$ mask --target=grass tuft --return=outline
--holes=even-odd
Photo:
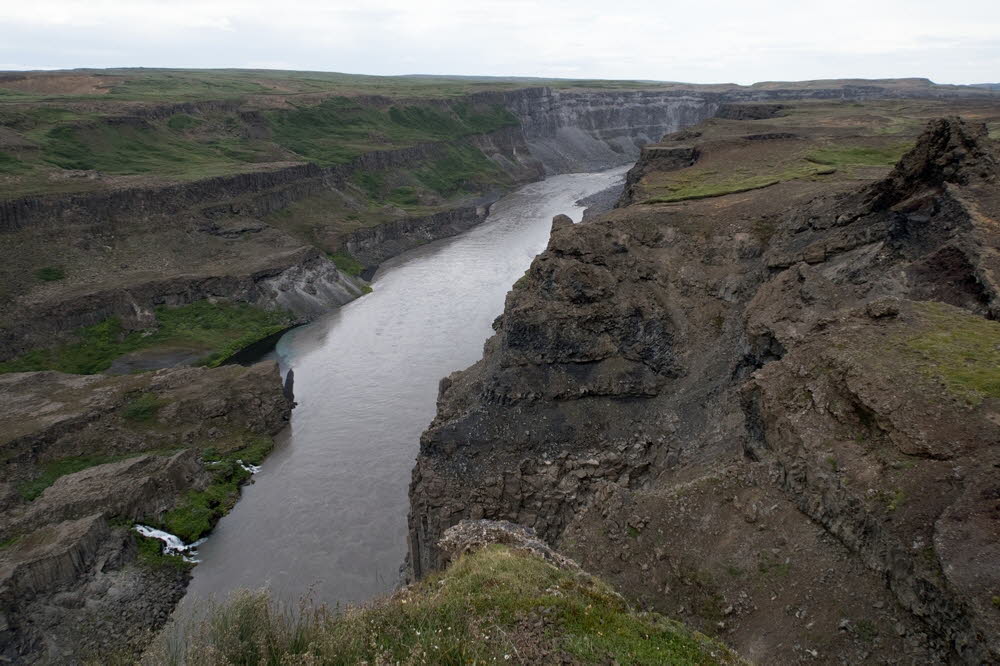
[[[156,416],[160,408],[167,404],[158,398],[155,394],[148,393],[144,393],[129,401],[123,409],[122,415],[125,420],[135,423],[144,423],[152,421]]]

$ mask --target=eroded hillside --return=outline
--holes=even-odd
[[[442,382],[436,419],[424,436],[411,490],[410,561],[417,577],[438,567],[437,534],[461,518],[496,518],[526,524],[641,603],[718,635],[748,659],[775,664],[799,660],[987,663],[997,658],[1000,533],[996,515],[998,380],[995,359],[1000,190],[995,142],[987,134],[999,116],[996,107],[789,104],[782,108],[740,107],[646,149],[629,179],[622,208],[577,226],[557,218],[548,248],[510,293],[480,362]],[[967,116],[926,121],[944,110]]]

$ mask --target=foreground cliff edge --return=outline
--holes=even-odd
[[[794,110],[784,118],[774,109],[751,120],[709,121],[702,130],[670,136],[645,153],[630,178],[625,207],[579,226],[556,220],[549,246],[512,291],[479,363],[442,381],[436,420],[423,437],[411,488],[410,563],[418,579],[439,568],[446,557],[436,544],[446,528],[464,518],[504,519],[526,525],[635,601],[718,636],[748,659],[770,663],[814,660],[994,663],[1000,656],[1000,453],[999,276],[1000,167],[984,126],[956,118],[935,120],[889,174],[866,186],[855,175],[822,185],[831,168],[761,180],[699,167],[719,155],[739,166],[739,156],[795,154],[811,132]],[[846,126],[825,120],[824,132]]]
[[[654,613],[637,613],[615,591],[536,539],[530,530],[508,523],[489,521],[466,521],[446,531],[441,546],[449,564],[444,571],[368,605],[334,613],[325,607],[313,608],[293,618],[261,592],[244,592],[209,610],[207,619],[171,627],[145,654],[142,663],[204,665],[276,663],[287,664],[465,664],[469,663],[706,665],[746,663],[722,644]]]

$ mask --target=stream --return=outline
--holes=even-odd
[[[547,244],[552,216],[563,212],[579,222],[583,209],[576,201],[620,181],[627,166],[608,171],[555,176],[526,186],[495,203],[486,222],[465,233],[420,247],[384,263],[372,280],[373,292],[281,337],[274,352],[284,373],[293,368],[296,406],[289,425],[239,501],[198,550],[199,560],[185,599],[223,598],[234,589],[268,587],[277,598],[294,603],[304,596],[333,605],[363,601],[390,591],[396,584],[406,550],[407,490],[421,435],[434,416],[439,379],[479,360],[493,321],[502,311],[506,293]]]

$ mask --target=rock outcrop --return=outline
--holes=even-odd
[[[484,221],[489,213],[489,207],[501,196],[494,194],[482,198],[472,205],[459,207],[422,217],[409,217],[352,232],[344,238],[344,244],[350,254],[365,265],[371,272],[384,261],[420,245],[461,233]]]
[[[993,662],[999,659],[996,568],[1000,547],[996,518],[996,442],[1000,440],[996,362],[1000,180],[995,156],[982,128],[952,117],[933,122],[888,177],[851,192],[821,196],[789,210],[774,194],[737,194],[750,214],[725,205],[624,207],[592,222],[554,229],[549,246],[511,293],[481,362],[442,381],[436,418],[423,437],[411,488],[410,563],[418,578],[449,557],[435,545],[448,527],[468,518],[506,520],[532,527],[549,543],[615,582],[628,597],[719,634],[750,659],[786,663],[799,659]],[[775,231],[760,233],[762,219]]]
[[[137,560],[136,542],[129,528],[133,523],[159,520],[188,493],[204,490],[213,481],[201,458],[211,448],[215,457],[275,434],[287,424],[293,404],[284,392],[276,364],[268,362],[251,367],[185,368],[118,377],[65,375],[53,372],[0,374],[0,394],[7,409],[0,419],[4,463],[0,480],[4,489],[0,537],[0,658],[18,663],[52,662],[77,663],[110,650],[135,649],[163,622],[183,594],[189,575],[187,568]]]

